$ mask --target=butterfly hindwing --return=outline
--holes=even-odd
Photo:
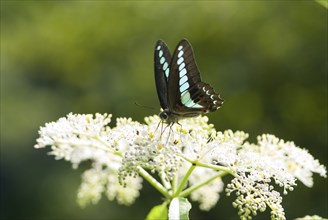
[[[177,46],[172,58],[170,65],[170,76],[168,80],[168,104],[171,111],[182,116],[192,116],[207,112],[214,111],[222,105],[223,101],[210,85],[203,82],[201,82],[200,72],[197,66],[191,44],[186,40],[182,40]]]
[[[168,99],[167,94],[168,88],[168,80],[170,72],[171,53],[170,52],[167,46],[162,40],[158,40],[155,46],[154,58],[155,74],[155,79],[157,92],[160,103],[162,109],[168,109]]]

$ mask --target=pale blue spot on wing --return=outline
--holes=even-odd
[[[181,50],[178,54],[179,59],[181,57],[183,57],[181,56],[185,53],[182,51]]]
[[[187,107],[194,108],[202,108],[204,107],[200,105],[196,103],[195,103],[190,99],[191,102],[189,106]]]
[[[159,44],[157,47],[157,50],[160,50],[161,48],[161,46]]]
[[[163,65],[163,70],[165,71],[168,67],[168,63],[166,61]]]
[[[186,102],[188,103],[185,103],[185,107],[186,106],[190,108],[194,106],[194,102],[190,99]]]
[[[180,88],[179,89],[181,93],[188,89],[189,87],[189,83],[187,82],[183,83],[185,84],[180,85]]]
[[[188,91],[186,91],[182,93],[181,96],[181,100],[182,104],[184,104],[185,105],[190,99],[191,101],[190,97],[191,99],[190,94]]]
[[[179,46],[178,49],[178,50],[182,50],[183,46]]]
[[[204,107],[198,104],[193,102],[193,100],[189,99],[189,100],[186,104],[185,102],[185,106],[189,107],[190,108],[202,108]]]
[[[181,85],[185,83],[188,79],[188,78],[185,74],[181,79],[180,77],[179,85]]]
[[[160,64],[163,64],[165,62],[165,58],[163,57],[161,57],[160,62]]]
[[[185,75],[186,75],[187,72],[185,68],[183,69],[179,72],[180,79],[181,78]]]
[[[169,75],[169,69],[168,67],[165,71],[166,78],[168,79]]]
[[[181,57],[177,60],[177,64],[179,65],[185,60],[183,59],[185,58]]]
[[[159,52],[159,57],[162,57],[163,55],[163,51],[161,49]]]
[[[179,71],[180,71],[185,67],[185,63],[183,63],[179,65]]]
[[[181,99],[182,105],[183,103],[186,107],[193,108],[202,108],[204,107],[194,102],[193,101],[190,96],[190,93],[187,91],[186,90],[183,94],[182,92]]]

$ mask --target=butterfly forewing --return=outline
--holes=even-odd
[[[168,101],[169,107],[174,113],[187,117],[207,112],[214,111],[222,105],[223,101],[211,86],[201,81],[200,72],[197,66],[191,44],[186,40],[182,40],[178,45],[173,55],[170,67],[170,71],[171,73],[168,82]]]
[[[167,46],[162,40],[158,40],[155,46],[154,58],[155,76],[156,87],[158,96],[162,109],[168,109],[168,95],[167,97],[168,91],[168,80],[170,72],[170,68],[171,56],[170,52]]]

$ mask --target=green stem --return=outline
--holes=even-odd
[[[172,186],[172,194],[175,195],[176,189],[177,191],[178,181],[178,172],[176,172],[174,176],[171,184]]]
[[[179,196],[183,197],[187,197],[188,195],[194,191],[195,191],[205,185],[206,185],[217,178],[221,177],[227,174],[228,174],[228,172],[222,171],[216,175],[214,175],[214,176],[199,184],[195,185],[191,187],[190,187],[182,192],[181,192]]]
[[[171,183],[166,180],[166,175],[164,171],[161,171],[159,174],[159,175],[161,179],[162,183],[166,189],[171,189],[172,188]]]
[[[98,136],[95,136],[94,138],[104,145],[110,149],[113,149],[112,146],[108,145],[109,144]],[[123,157],[122,153],[120,152],[115,151],[111,151],[112,154],[113,152],[113,154],[118,156]]]
[[[217,165],[210,164],[198,162],[197,164],[196,162],[196,165],[202,167],[211,169],[224,172],[228,173],[234,176],[236,175],[232,172],[231,168],[226,167]]]
[[[187,161],[196,166],[207,168],[219,171],[223,171],[228,173],[234,176],[235,176],[235,175],[232,170],[232,169],[227,167],[216,165],[206,163],[202,163],[196,160],[192,160],[184,156],[185,155],[180,155],[183,159]]]
[[[186,174],[183,178],[177,190],[174,194],[173,197],[175,197],[179,195],[185,186],[187,182],[189,177],[193,171],[196,167],[195,163],[194,165],[193,163],[188,170]]]
[[[167,198],[172,198],[172,196],[168,193],[167,189],[154,178],[145,170],[142,167],[138,166],[137,169],[138,169],[138,173],[146,180],[156,189],[163,195]]]

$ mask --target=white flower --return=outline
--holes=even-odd
[[[158,116],[152,116],[145,118],[146,124],[133,121],[129,118],[118,118],[115,127],[108,126],[111,120],[111,115],[81,115],[69,114],[66,118],[62,118],[55,122],[48,123],[38,131],[41,137],[37,139],[36,148],[51,147],[51,153],[57,159],[64,159],[71,162],[75,169],[83,160],[92,160],[91,168],[83,173],[81,185],[78,194],[78,202],[82,206],[99,201],[104,192],[110,200],[115,200],[122,204],[131,205],[139,195],[139,191],[142,187],[142,177],[158,190],[169,202],[176,198],[189,196],[193,200],[199,202],[201,209],[208,210],[214,207],[217,203],[224,186],[221,177],[230,174],[235,178],[225,187],[227,195],[235,194],[237,198],[233,204],[239,211],[238,213],[242,219],[248,219],[270,207],[272,219],[285,219],[284,209],[281,205],[282,197],[274,187],[282,187],[286,193],[295,187],[297,178],[310,188],[313,184],[312,173],[317,173],[326,178],[326,168],[317,161],[305,150],[298,147],[292,142],[286,142],[268,134],[259,136],[257,145],[245,142],[249,135],[241,131],[234,132],[230,130],[222,132],[217,132],[212,124],[208,124],[208,117],[199,117],[182,120],[178,124],[168,125],[162,124]]]
[[[257,214],[258,211],[262,212],[266,210],[267,206],[271,208],[271,219],[285,219],[285,215],[283,207],[281,206],[282,198],[279,193],[280,192],[275,191],[272,185],[270,185],[270,179],[265,179],[257,174],[253,172],[249,174],[241,173],[237,175],[237,177],[233,179],[231,183],[227,185],[226,191],[229,196],[232,192],[236,192],[237,198],[233,204],[234,207],[240,209],[238,213],[242,219],[248,219]]]
[[[311,216],[307,215],[308,216],[305,216],[301,218],[297,218],[294,220],[327,220],[327,218],[323,218],[319,216],[315,215]]]
[[[77,198],[79,205],[83,207],[90,203],[95,204],[100,200],[101,196],[101,195],[105,189],[104,184],[105,186],[106,182],[107,175],[106,171],[101,169],[101,167],[97,167],[88,170],[83,173],[82,177],[82,181],[83,181],[79,189],[77,196]]]
[[[268,205],[271,209],[272,219],[285,219],[284,215],[284,211],[281,205],[282,198],[278,192],[274,190],[272,180],[279,186],[284,188],[285,194],[296,185],[296,178],[309,187],[312,187],[312,173],[318,173],[322,176],[326,176],[326,169],[306,151],[295,146],[293,142],[285,142],[272,135],[265,134],[258,137],[258,145],[246,143],[237,151],[238,161],[234,165],[236,174],[236,178],[232,180],[231,184],[228,184],[226,191],[229,196],[234,191],[238,197],[234,204],[235,207],[239,209],[239,215],[243,217],[247,218],[251,215],[255,215],[259,211],[264,211]]]
[[[212,181],[201,187],[197,190],[192,192],[191,195],[191,199],[200,203],[199,207],[203,210],[207,211],[214,207],[217,203],[220,197],[220,194],[223,190],[224,184],[221,178],[217,178]],[[201,168],[196,168],[193,173],[190,177],[189,181],[190,185],[195,185],[200,183],[204,181],[203,177],[208,177],[217,175],[217,172],[213,170],[209,169]]]
[[[108,175],[107,178],[107,185],[106,192],[107,198],[111,201],[115,199],[117,200],[119,204],[129,205],[134,203],[135,199],[140,196],[139,195],[139,191],[141,190],[142,186],[142,178],[139,176],[134,178],[130,177],[129,176],[126,180],[126,185],[125,187],[120,184],[119,183],[117,170],[115,170],[116,172],[112,175]]]
[[[107,155],[97,153],[96,148],[105,151],[109,150],[105,141],[109,135],[110,130],[106,126],[110,123],[111,115],[103,114],[105,115],[96,114],[94,118],[91,114],[85,115],[76,115],[71,113],[65,118],[61,118],[56,122],[47,123],[45,127],[41,127],[39,131],[40,136],[37,140],[36,148],[43,148],[50,145],[52,150],[50,154],[55,156],[56,159],[63,159],[71,161],[75,168],[81,161],[98,156],[103,157]],[[93,158],[97,160],[102,160],[99,158]]]

